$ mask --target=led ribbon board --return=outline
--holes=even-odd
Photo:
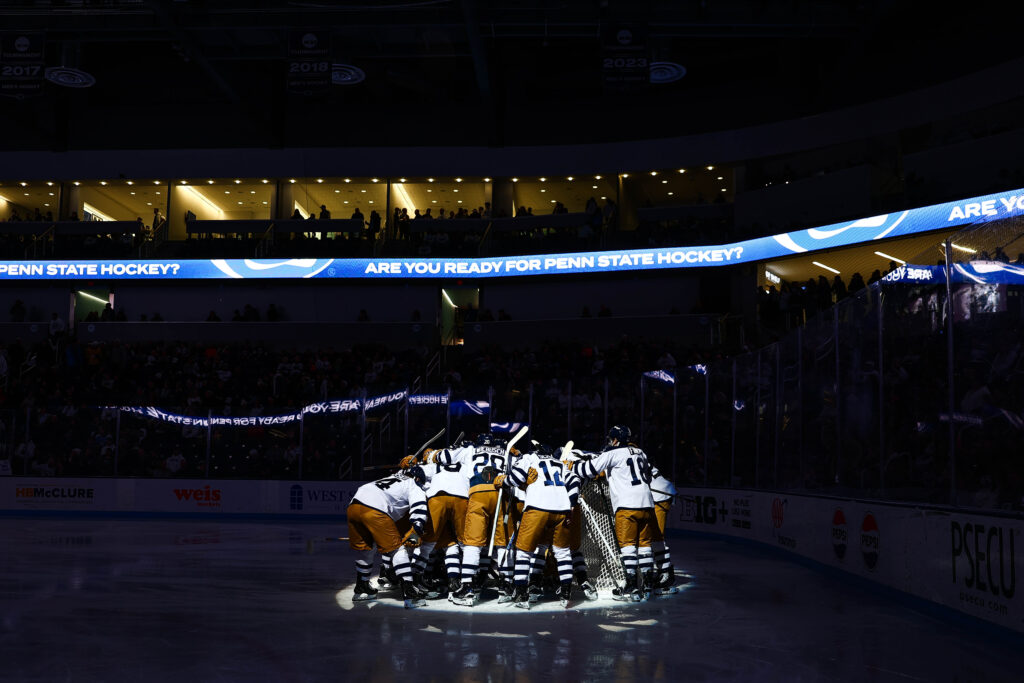
[[[1016,190],[825,226],[721,245],[484,258],[380,259],[251,259],[100,261],[0,261],[0,280],[75,280],[96,278],[112,280],[257,279],[423,279],[455,277],[468,279],[535,275],[574,274],[723,266],[754,262],[955,227],[980,224],[1024,214],[1024,190]]]

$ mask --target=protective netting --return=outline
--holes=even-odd
[[[607,484],[599,480],[590,480],[583,483],[580,498],[580,506],[584,519],[581,548],[586,561],[590,580],[600,592],[607,592],[614,588],[623,586],[625,582],[625,574],[623,570],[613,529],[614,512],[607,491]]]

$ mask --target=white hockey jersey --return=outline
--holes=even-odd
[[[357,489],[352,501],[383,512],[396,521],[408,514],[412,525],[421,529],[427,518],[428,512],[425,492],[412,479],[400,474],[383,478],[363,485]]]
[[[543,458],[535,454],[524,454],[511,470],[510,479],[514,486],[522,486],[526,481],[529,469],[534,468],[538,474],[537,480],[526,488],[524,509],[538,509],[553,512],[570,512],[577,500],[580,486],[580,479],[562,461],[552,458]]]
[[[472,468],[464,464],[463,456],[472,453],[475,449],[471,446],[464,446],[451,449],[443,449],[433,453],[432,462],[422,466],[428,473],[429,481],[426,487],[426,494],[428,498],[441,494],[445,494],[457,497],[468,498],[469,492],[469,479],[472,475]]]
[[[467,481],[480,472],[484,467],[491,466],[498,470],[499,474],[506,474],[506,462],[504,446],[470,446],[465,448],[453,449],[448,449],[438,452],[438,463],[447,466],[458,462],[462,464],[461,474],[466,477]]]
[[[655,503],[667,501],[672,501],[677,492],[674,484],[662,475],[657,467],[652,467],[652,479],[650,486],[652,497]]]
[[[608,481],[612,506],[615,511],[622,509],[645,509],[655,507],[650,487],[653,476],[646,454],[640,449],[629,445],[610,449],[595,455],[589,460],[583,459],[575,466],[573,471],[586,480],[596,478],[600,472],[605,472]]]

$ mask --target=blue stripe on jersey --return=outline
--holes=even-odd
[[[515,486],[521,486],[526,483],[527,472],[518,467],[513,467],[509,474],[509,478]]]
[[[579,472],[581,476],[590,479],[594,478],[598,475],[591,460],[580,460],[576,468]]]

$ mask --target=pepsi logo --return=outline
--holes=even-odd
[[[844,559],[847,548],[848,540],[847,522],[844,514],[841,508],[837,508],[833,514],[831,534],[831,539],[834,552],[837,558],[841,561]]]
[[[773,528],[778,529],[782,527],[784,521],[785,509],[787,501],[776,498],[773,501],[771,509],[771,517]]]
[[[861,527],[861,549],[865,566],[870,572],[876,568],[879,556],[880,544],[880,539],[879,528],[875,519],[872,513],[868,512],[864,518]]]

